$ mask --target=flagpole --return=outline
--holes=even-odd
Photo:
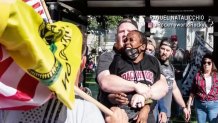
[[[77,94],[81,97],[90,102],[96,105],[101,111],[110,116],[114,115],[113,114],[113,112],[105,106],[99,102],[97,101],[93,98],[78,88],[79,87],[74,86],[74,89]],[[50,23],[53,23],[50,15],[44,0],[40,0],[42,4],[43,8],[48,19],[49,24]]]
[[[44,10],[47,17],[49,23],[53,23],[53,22],[49,13],[48,9],[44,0],[40,0],[42,4],[42,6]]]
[[[106,114],[111,116],[112,114],[113,116],[113,112],[105,106],[97,101],[95,99],[84,92],[76,86],[74,86],[74,89],[77,94],[81,97],[88,101],[93,103],[94,104],[102,111]]]

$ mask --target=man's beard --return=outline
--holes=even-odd
[[[161,55],[160,59],[162,59],[160,60],[164,62],[168,60],[170,60],[168,59],[170,58],[165,55]]]

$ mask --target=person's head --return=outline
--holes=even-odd
[[[156,42],[153,38],[147,37],[147,42],[146,53],[151,55],[155,55],[156,43]]]
[[[173,52],[172,47],[173,49],[173,43],[167,39],[163,39],[160,44],[159,49],[159,58],[161,61],[165,61],[170,60],[168,59],[172,56]]]
[[[172,49],[175,50],[177,49],[178,45],[178,40],[177,35],[171,35],[171,39],[170,37],[172,44],[173,42],[173,46]]]
[[[125,19],[121,20],[119,24],[118,23],[116,38],[115,48],[118,50],[122,49],[123,47],[123,43],[124,45],[123,41],[125,37],[126,37],[129,32],[130,31],[134,30],[138,30],[138,28],[137,24],[134,20],[130,19]]]
[[[201,70],[204,74],[205,73],[217,72],[217,69],[213,61],[213,59],[212,54],[208,53],[207,53],[203,56],[201,64]]]
[[[142,56],[142,58],[145,51],[147,43],[147,41],[144,35],[140,31],[136,30],[133,30],[129,32],[123,42],[124,42],[124,49],[127,56],[132,60],[135,60],[139,57],[137,56]]]

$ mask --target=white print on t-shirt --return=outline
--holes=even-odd
[[[153,72],[146,70],[142,71],[128,71],[122,74],[121,75],[122,78],[126,80],[132,81],[136,80],[139,81],[146,80],[146,81],[151,83],[152,85],[154,82],[154,76]],[[144,77],[143,75],[144,73]]]
[[[175,79],[174,76],[174,74],[171,68],[169,67],[171,66],[165,67],[162,65],[161,68],[162,66],[162,70],[165,77],[167,81],[168,87],[168,89],[172,89],[173,87],[173,83]]]

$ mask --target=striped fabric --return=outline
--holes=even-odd
[[[67,111],[65,106],[57,99],[53,98],[46,103],[41,106],[34,109],[28,111],[24,111],[21,113],[21,117],[18,118],[18,123],[64,123],[66,119],[67,115]]]
[[[29,5],[33,7],[36,12],[39,13],[42,18],[46,21],[48,20],[46,16],[45,12],[42,6],[42,4],[40,0],[22,0],[25,2]]]
[[[41,105],[48,101],[52,96],[52,94],[47,87],[44,86],[35,79],[30,76],[23,71],[13,60],[8,54],[4,48],[0,45],[0,109],[22,110],[27,110]],[[46,21],[46,16],[41,3],[39,0],[22,0],[25,2],[29,5],[32,6]]]
[[[41,105],[50,99],[52,95],[48,88],[42,85],[35,79],[31,77],[27,74],[21,69],[19,67],[7,54],[4,49],[0,46],[0,69],[0,101],[0,109],[15,109],[20,110],[18,109],[26,110]]]

